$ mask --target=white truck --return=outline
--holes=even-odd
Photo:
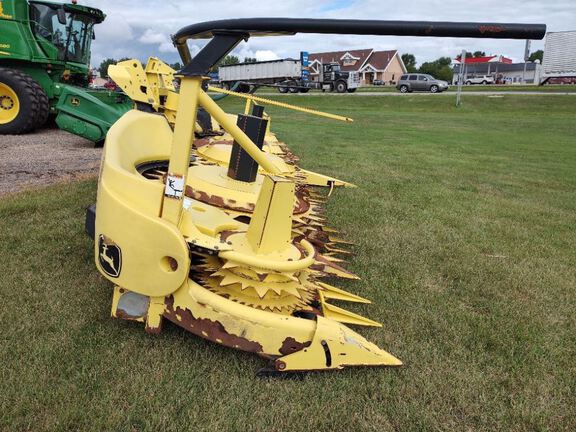
[[[319,81],[311,81],[303,78],[306,74],[302,72],[308,70],[300,60],[290,59],[279,59],[281,60],[264,61],[252,63],[243,63],[232,65],[220,66],[218,71],[220,84],[227,89],[235,88],[241,92],[248,92],[250,87],[267,86],[276,87],[280,93],[305,93],[312,89],[319,89],[325,91],[335,91],[341,93],[347,92],[353,93],[359,85],[360,81],[358,74],[341,71],[339,63],[328,63],[322,65],[322,71],[319,75]]]
[[[553,83],[569,83],[576,84],[576,31],[563,31],[559,32],[550,32],[546,34],[543,62],[543,71],[540,84]]]

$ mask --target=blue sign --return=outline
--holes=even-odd
[[[309,53],[307,52],[302,51],[300,54],[300,58],[302,67],[302,72],[301,79],[304,81],[308,81],[310,73],[308,67],[309,69]]]
[[[301,62],[303,67],[308,67],[309,65],[309,53],[307,52],[301,52],[300,54]]]

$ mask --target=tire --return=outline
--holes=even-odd
[[[438,93],[439,89],[440,88],[436,85],[432,85],[431,87],[430,85],[430,92],[433,93]]]
[[[34,129],[39,129],[45,126],[47,122],[49,117],[50,111],[49,99],[44,91],[37,82],[33,80],[35,84],[38,88],[37,93],[39,100],[39,105],[40,109],[39,114],[36,125],[35,125]]]
[[[290,93],[294,94],[299,93],[299,89],[298,88],[290,87],[289,90]],[[298,83],[296,81],[292,81],[288,83],[290,84],[288,85],[293,86],[298,86]]]
[[[247,84],[241,84],[237,87],[236,92],[241,93],[250,93],[250,86]]]
[[[470,85],[473,83],[470,81],[466,81],[465,83],[466,85]]]
[[[311,90],[308,88],[303,88],[299,90],[301,94],[302,93],[307,93]]]
[[[288,87],[278,87],[278,91],[283,94],[289,93],[287,92],[289,91]],[[280,84],[289,85],[286,82],[284,82]]]
[[[347,84],[343,81],[338,81],[335,85],[335,87],[334,88],[337,93],[345,93],[347,90]]]
[[[483,83],[481,84],[486,85],[487,83],[487,81],[485,80],[481,82]]]
[[[399,90],[400,90],[401,93],[408,93],[409,89],[408,91],[408,86],[404,85],[401,85]]]
[[[346,90],[348,91],[346,92],[350,93],[354,93],[356,90],[356,88],[352,88],[351,90],[350,88]]]
[[[39,84],[28,75],[18,70],[6,68],[0,68],[0,134],[22,134],[30,132],[46,123],[49,113],[49,102],[46,94]]]

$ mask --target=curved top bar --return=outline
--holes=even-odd
[[[187,76],[203,76],[241,41],[246,40],[252,36],[291,35],[298,33],[336,34],[379,35],[447,37],[513,39],[542,39],[546,31],[546,24],[479,23],[434,22],[424,21],[394,21],[280,18],[250,18],[213,21],[198,23],[182,28],[172,38],[185,66],[180,75]],[[188,39],[204,39],[213,38],[193,59],[186,43]]]
[[[401,21],[367,20],[313,19],[287,18],[249,18],[212,21],[193,24],[181,29],[173,37],[174,44],[181,44],[190,39],[203,39],[212,37],[217,34],[228,33],[243,34],[247,37],[254,36],[285,35],[300,33],[335,34],[381,35],[446,37],[488,38],[505,39],[543,39],[546,31],[546,24],[483,23],[463,22]]]

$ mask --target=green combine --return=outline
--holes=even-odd
[[[131,108],[132,103],[124,94],[88,88],[91,43],[95,36],[93,27],[105,19],[105,14],[100,10],[74,4],[66,4],[43,1],[9,0],[0,0],[0,134],[23,134],[44,126],[50,114],[55,116],[55,121],[60,128],[98,143],[102,143],[108,130],[121,115]]]

